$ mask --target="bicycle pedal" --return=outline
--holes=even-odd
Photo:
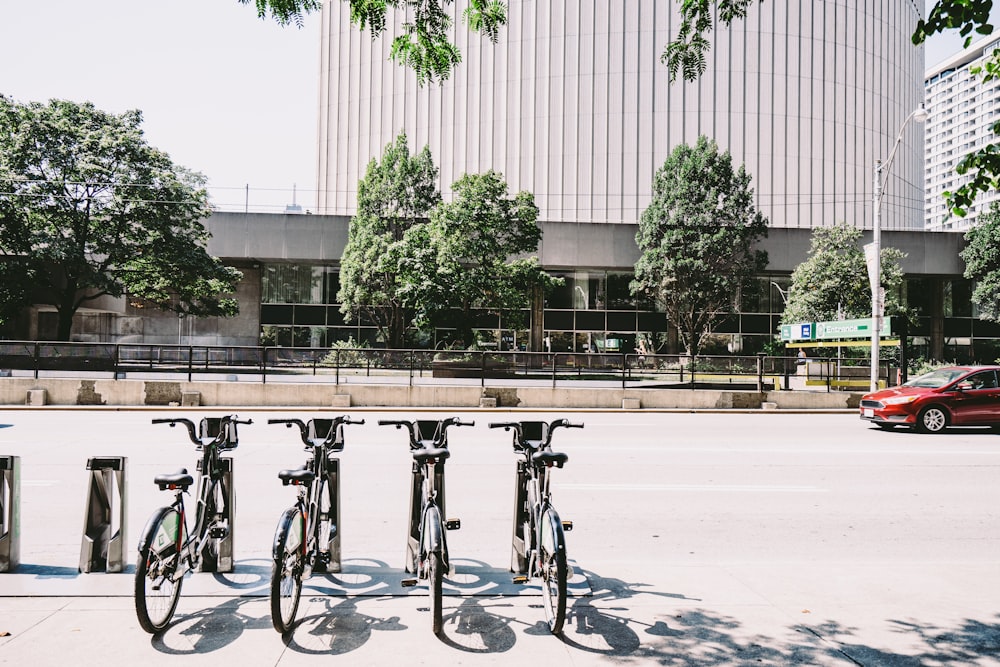
[[[461,519],[449,519],[445,521],[445,526],[447,530],[459,530],[461,527]]]
[[[221,525],[217,525],[210,528],[209,533],[209,537],[215,539],[221,539],[227,537],[229,531],[227,526]]]
[[[512,583],[517,584],[527,584],[529,579],[526,575],[515,575],[512,579]]]
[[[573,522],[564,520],[565,521],[562,521],[563,530],[567,532],[571,532],[573,529]]]
[[[417,585],[418,581],[417,579],[405,579],[400,582],[403,587],[412,587]]]

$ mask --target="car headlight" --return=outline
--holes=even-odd
[[[906,404],[917,400],[918,396],[912,395],[908,395],[904,396],[899,396],[883,399],[882,402],[887,405],[897,405]]]

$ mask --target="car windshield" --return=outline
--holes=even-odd
[[[952,369],[940,369],[932,371],[905,383],[901,386],[911,387],[934,388],[945,386],[968,371],[965,369]]]

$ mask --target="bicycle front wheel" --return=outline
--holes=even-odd
[[[565,619],[567,594],[567,580],[568,572],[565,539],[561,522],[555,510],[550,509],[543,513],[539,538],[539,558],[540,562],[544,605],[548,627],[553,634],[559,634],[562,630]]]
[[[435,635],[439,635],[442,631],[443,625],[442,596],[443,566],[440,553],[436,552],[431,552],[427,554],[428,562],[428,575],[430,591],[430,608],[432,620],[432,630]]]
[[[289,631],[294,623],[301,595],[304,560],[302,547],[304,538],[304,518],[300,510],[294,507],[286,510],[279,521],[274,540],[273,559],[271,575],[270,602],[272,625],[278,632],[283,634]]]
[[[168,626],[176,608],[183,580],[182,576],[175,579],[179,563],[179,554],[177,549],[178,535],[181,530],[179,513],[171,507],[164,507],[152,516],[144,530],[136,566],[134,596],[135,608],[140,626],[146,631],[152,634],[160,632]]]

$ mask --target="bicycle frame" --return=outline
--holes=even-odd
[[[189,437],[201,453],[197,467],[197,496],[193,529],[189,527],[189,520],[184,495],[196,481],[185,469],[170,474],[158,475],[153,479],[161,490],[171,490],[174,494],[172,502],[153,513],[140,537],[135,582],[135,604],[140,625],[147,631],[153,633],[161,631],[169,624],[175,610],[183,579],[188,571],[199,568],[203,571],[227,572],[233,570],[232,533],[234,503],[232,491],[232,459],[220,457],[221,451],[235,448],[238,443],[236,424],[250,424],[253,420],[239,421],[233,414],[216,420],[202,419],[202,436],[197,435],[192,421],[188,419],[154,419],[153,423],[183,424],[188,430]],[[218,433],[212,433],[213,426],[218,426]]]
[[[407,572],[418,573],[423,578],[424,573],[420,571],[419,564],[424,562],[428,553],[439,553],[446,572],[450,569],[446,537],[441,517],[445,515],[444,504],[444,462],[440,460],[429,460],[423,463],[414,462],[414,467],[411,491],[411,526],[407,557]],[[417,515],[413,516],[412,509],[416,509]]]
[[[512,572],[534,576],[537,562],[529,560],[529,555],[537,552],[542,527],[541,518],[547,510],[553,509],[549,487],[549,471],[547,467],[534,466],[522,460],[517,462],[517,486],[516,490],[512,564],[511,568]]]
[[[572,522],[562,521],[552,503],[550,487],[550,471],[553,466],[562,468],[568,459],[568,455],[552,451],[550,444],[553,431],[560,427],[582,428],[583,424],[572,424],[563,418],[549,423],[537,421],[491,423],[489,428],[501,428],[514,431],[513,448],[522,458],[517,461],[511,571],[515,574],[514,583],[526,583],[530,577],[541,579],[547,623],[552,634],[560,634],[565,620],[568,568],[564,532],[572,529]]]
[[[339,484],[340,472],[339,459],[330,454],[342,451],[344,446],[343,426],[347,424],[364,424],[364,420],[353,421],[345,416],[330,420],[309,420],[308,424],[296,419],[270,419],[269,424],[283,423],[290,427],[294,425],[299,427],[301,436],[311,457],[303,468],[312,472],[314,476],[309,483],[285,482],[295,484],[298,488],[296,507],[305,519],[301,549],[305,565],[303,576],[308,578],[319,561],[308,556],[315,554],[317,559],[322,553],[326,572],[337,573],[341,572],[341,556],[340,503]],[[325,437],[316,437],[316,425],[329,422],[329,431]],[[322,531],[324,520],[331,526],[324,549]],[[324,519],[322,509],[324,491],[329,501],[329,511]],[[278,545],[274,546],[276,557]]]
[[[445,573],[451,570],[447,545],[446,531],[460,528],[460,521],[456,519],[443,520],[444,506],[444,465],[450,454],[447,441],[447,429],[451,426],[474,425],[474,422],[463,422],[457,418],[449,418],[438,422],[421,420],[414,421],[380,420],[379,425],[391,425],[408,430],[410,447],[413,457],[405,571],[416,575],[418,579],[405,579],[402,586],[413,586],[420,580],[428,580],[432,629],[438,635],[443,628],[442,604],[442,581]]]
[[[187,510],[183,495],[187,488],[179,487],[174,489],[175,497],[171,505],[180,515],[177,539],[177,553],[184,556],[187,565],[178,564],[181,574],[202,564],[202,552],[211,531],[215,528],[219,534],[211,536],[220,540],[216,565],[201,571],[230,572],[233,568],[233,523],[229,518],[233,516],[235,507],[232,482],[233,462],[231,458],[221,456],[222,451],[233,449],[237,446],[236,424],[251,424],[252,420],[241,422],[232,415],[219,419],[219,432],[211,435],[211,423],[204,422],[202,428],[209,435],[197,436],[193,422],[187,419],[153,420],[153,423],[183,424],[189,432],[189,437],[196,445],[201,454],[196,466],[197,476],[197,498],[194,524],[189,531]],[[209,503],[221,486],[221,506],[216,508],[219,517],[207,517]],[[219,525],[215,519],[227,521],[226,525]]]
[[[412,465],[406,554],[404,568],[407,573],[419,574],[421,558],[431,551],[439,553],[446,568],[450,568],[445,529],[458,529],[461,525],[459,520],[441,520],[446,514],[444,463],[447,453],[417,460],[420,450],[448,450],[447,431],[450,426],[472,426],[475,422],[463,422],[457,418],[449,418],[440,421],[428,420],[380,420],[378,425],[389,425],[407,429],[411,452],[416,454]],[[428,512],[431,507],[435,507],[437,520],[429,522],[434,526],[432,535],[423,535],[428,522]]]

